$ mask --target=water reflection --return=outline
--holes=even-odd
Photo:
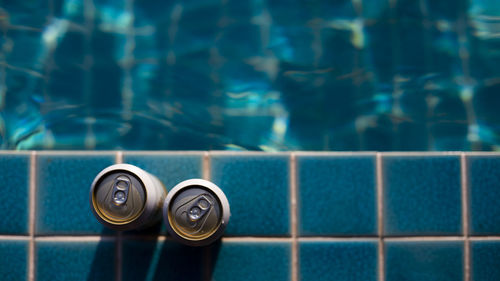
[[[485,0],[459,1],[452,7],[422,0],[415,6],[402,0],[391,6],[388,1],[223,1],[207,0],[194,2],[141,0],[131,1],[91,1],[65,0],[52,3],[5,3],[0,10],[1,43],[0,56],[0,148],[5,149],[181,149],[282,150],[496,150],[500,139],[500,119],[495,110],[500,104],[495,94],[500,84],[499,76],[500,10],[494,2]]]

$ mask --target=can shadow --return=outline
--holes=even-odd
[[[202,247],[197,247],[187,246],[174,241],[167,240],[162,244],[160,255],[153,279],[151,280],[158,281],[174,280],[179,281],[204,281],[212,280],[212,275],[220,248],[221,243],[220,240],[210,245]]]
[[[118,239],[109,238],[110,230],[104,229],[101,233],[102,239],[98,242],[87,279],[87,281],[102,280],[116,280],[116,275],[120,274],[123,280],[148,280],[149,270],[154,263],[153,259],[156,251],[158,238],[161,228],[161,224],[159,223],[141,231],[125,232],[112,232],[116,238],[121,234],[122,239]]]

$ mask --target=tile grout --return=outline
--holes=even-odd
[[[29,182],[29,236],[28,273],[28,280],[33,281],[35,280],[35,226],[35,212],[36,202],[35,198],[36,194],[36,168],[37,152],[33,150],[30,154]]]
[[[107,240],[116,240],[118,235],[99,235],[41,235],[32,237],[29,235],[0,235],[0,241],[15,240],[19,240],[28,241],[32,239],[36,241],[94,241],[102,239]],[[465,241],[466,237],[459,235],[454,236],[449,235],[447,236],[402,236],[384,237],[383,241],[414,241],[418,242],[433,241]],[[378,241],[381,239],[376,236],[304,236],[295,238],[298,241],[368,241]],[[286,241],[291,242],[294,238],[290,237],[258,236],[227,236],[222,237],[222,241],[253,241],[257,242],[274,241]],[[161,239],[172,240],[171,237],[164,235],[122,235],[122,240],[147,239]],[[500,236],[469,236],[467,239],[471,241],[500,241]]]
[[[292,152],[289,159],[289,173],[290,201],[290,216],[291,236],[292,240],[291,257],[291,281],[297,281],[299,278],[299,273],[298,254],[299,249],[298,248],[297,237],[298,225],[297,194],[298,190],[297,175],[297,166],[296,155]]]
[[[210,154],[209,152],[205,152],[203,153],[202,162],[202,178],[206,180],[210,180],[211,176],[210,177],[211,167],[211,163]]]
[[[117,231],[116,233],[115,246],[116,244],[115,253],[115,281],[121,281],[122,279],[122,254],[123,250],[122,231]],[[119,164],[123,163],[123,152],[121,151],[117,151],[115,155],[115,164]]]
[[[467,166],[467,162],[466,158],[465,153],[462,153],[460,159],[461,175],[462,209],[462,222],[464,241],[464,281],[470,281],[470,269],[471,265],[470,260],[470,252],[469,229],[469,211],[467,185],[468,185]]]
[[[378,238],[378,281],[383,281],[385,278],[385,256],[384,249],[383,216],[383,184],[382,161],[382,154],[377,152],[376,157],[376,163],[375,168],[376,172],[376,183],[377,205],[377,216]]]
[[[211,281],[211,252],[209,247],[207,247],[203,249],[203,254],[202,258],[203,262],[204,265],[202,269],[203,275],[203,279],[207,281]],[[211,169],[210,154],[209,152],[205,151],[203,153],[201,166],[202,170],[202,178],[206,180],[210,180]]]

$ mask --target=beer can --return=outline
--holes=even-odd
[[[201,179],[191,179],[182,182],[175,186],[168,194],[163,207],[163,214],[167,229],[171,236],[178,241],[191,246],[201,246],[210,244],[222,236],[230,218],[230,209],[228,200],[222,190],[216,185],[209,181]]]
[[[161,209],[166,196],[166,191],[163,185],[156,177],[145,171],[135,166],[128,164],[118,164],[107,167],[96,176],[91,186],[90,193],[90,200],[91,208],[98,221],[107,227],[117,230],[131,230],[144,228],[153,224],[161,219]]]

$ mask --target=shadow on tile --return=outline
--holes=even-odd
[[[66,280],[70,281],[77,280],[115,280],[116,243],[113,239],[103,238],[96,241],[65,241],[67,240],[39,241],[36,242],[36,251],[35,273],[37,281],[51,281]]]
[[[116,279],[115,272],[116,264],[118,259],[116,255],[116,242],[111,242],[114,243],[113,247],[113,253],[108,253],[110,252],[109,241],[105,241],[101,239],[96,246],[94,255],[88,276],[86,281],[101,280],[109,280],[108,277],[114,276]],[[103,272],[107,272],[111,275],[107,277]],[[110,259],[111,254],[113,258]],[[100,234],[103,235],[104,231]]]
[[[171,240],[143,239],[137,238],[125,238],[123,246],[123,261],[122,278],[124,281],[141,280],[156,281],[167,280],[190,280],[194,281],[211,280],[220,247],[220,241],[205,247],[190,247]]]

